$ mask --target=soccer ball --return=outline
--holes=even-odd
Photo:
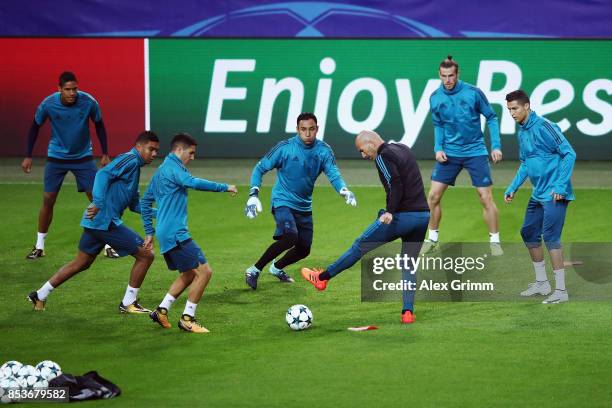
[[[9,388],[19,389],[24,388],[23,382],[17,378],[13,376],[5,377],[0,379],[0,403],[9,403],[13,401],[9,398],[8,394],[9,392]]]
[[[307,306],[300,304],[294,305],[289,308],[286,314],[286,321],[289,327],[293,330],[297,331],[304,330],[310,327],[312,323],[313,319],[313,314]]]
[[[62,374],[61,368],[58,364],[53,361],[49,360],[45,360],[38,363],[36,367],[40,372],[40,373],[44,378],[45,380],[49,381],[58,376]]]
[[[3,377],[7,377],[16,376],[18,372],[21,368],[23,364],[17,361],[12,360],[6,362],[1,366],[0,367],[0,376]]]
[[[23,382],[23,386],[29,388],[34,388],[36,384],[44,380],[40,373],[34,366],[28,365],[23,365],[20,369],[15,377]]]

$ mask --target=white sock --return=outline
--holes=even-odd
[[[439,238],[439,231],[437,230],[428,229],[429,233],[428,238],[430,241],[435,241],[437,242]]]
[[[124,306],[128,306],[136,301],[139,289],[140,288],[134,288],[129,285],[128,285],[126,290],[124,296],[122,303]]]
[[[270,266],[270,273],[274,274],[272,275],[277,275],[283,271],[283,270],[278,268],[274,265],[275,259]]]
[[[159,306],[160,308],[164,308],[168,310],[170,309],[172,305],[176,300],[176,298],[171,295],[168,292]]]
[[[564,291],[566,290],[565,281],[565,270],[563,269],[558,269],[560,270],[555,270],[553,271],[555,280],[555,284],[556,290],[560,290]]]
[[[500,236],[499,232],[495,233],[489,233],[490,238],[490,242],[493,243],[500,243]]]
[[[194,317],[195,315],[196,310],[197,306],[197,303],[193,303],[188,300],[187,299],[186,304],[183,314],[190,315],[188,316]]]
[[[54,290],[54,288],[48,281],[37,291],[37,295],[40,300],[46,300],[46,299],[50,293]]]
[[[45,239],[47,235],[47,233],[42,233],[38,232],[37,235],[36,249],[43,249],[44,251],[45,245]]]
[[[253,265],[249,267],[246,272],[247,273],[250,275],[256,274],[258,275],[261,271],[254,265]]]
[[[537,283],[538,282],[544,282],[548,280],[547,278],[545,266],[545,261],[541,261],[539,262],[533,262],[534,269]]]

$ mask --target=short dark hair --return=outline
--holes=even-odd
[[[459,70],[459,66],[457,62],[455,61],[451,55],[447,55],[446,59],[445,59],[440,63],[439,68],[448,68],[455,67],[457,73]]]
[[[159,144],[159,139],[155,132],[151,131],[142,131],[137,137],[135,141],[135,144],[145,144],[149,142],[158,142]]]
[[[179,146],[186,147],[197,146],[197,142],[192,136],[187,133],[183,132],[179,132],[181,133],[178,133],[172,138],[171,143],[171,150],[175,149]]]
[[[530,103],[529,97],[527,93],[522,90],[516,90],[511,92],[506,95],[505,100],[508,102],[516,101],[520,104],[525,104]]]
[[[75,81],[73,82],[78,82],[76,77],[74,73],[69,71],[65,71],[60,74],[58,83],[60,87],[62,87],[68,82]]]
[[[317,124],[317,120],[316,116],[312,113],[308,112],[302,112],[297,118],[296,124],[299,126],[299,122],[303,120],[310,120],[310,119],[314,120],[315,124]]]

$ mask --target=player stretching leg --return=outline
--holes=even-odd
[[[402,144],[388,144],[374,131],[361,131],[356,138],[355,144],[364,159],[374,160],[382,183],[386,193],[386,209],[380,210],[377,220],[371,224],[344,254],[324,270],[302,268],[301,275],[319,290],[325,290],[329,280],[352,266],[368,252],[384,244],[402,238],[402,254],[412,259],[417,258],[423,242],[429,220],[429,211],[424,192],[424,187],[418,166],[410,148]],[[408,324],[414,322],[414,291],[404,290],[401,322]],[[417,283],[412,264],[409,269],[402,270],[403,280]]]
[[[185,166],[194,159],[197,143],[189,134],[179,133],[171,140],[171,151],[154,175],[141,201],[142,215],[146,236],[144,244],[152,246],[154,233],[160,242],[160,249],[170,270],[179,270],[179,276],[170,287],[167,294],[156,310],[150,313],[150,318],[164,328],[171,328],[167,315],[171,306],[185,289],[189,287],[188,297],[184,311],[177,325],[182,330],[194,333],[208,333],[207,329],[199,324],[195,316],[197,306],[212,275],[212,270],[200,248],[191,237],[187,225],[187,206],[188,188],[202,191],[229,192],[234,195],[238,192],[234,185],[221,184],[194,177],[189,172]],[[153,213],[152,203],[157,202],[157,222],[155,231],[152,223]]]
[[[557,125],[531,111],[529,98],[523,90],[517,90],[506,95],[507,106],[513,118],[520,126],[518,134],[520,166],[514,179],[505,192],[505,203],[511,203],[516,192],[528,176],[533,186],[533,191],[527,207],[521,234],[533,262],[535,273],[535,280],[525,291],[521,292],[521,296],[547,295],[552,291],[546,275],[544,256],[541,242],[543,237],[550,256],[555,280],[555,291],[542,303],[561,303],[569,300],[565,284],[565,274],[563,256],[560,240],[568,204],[575,198],[570,180],[576,157],[574,150],[562,133]]]
[[[140,306],[137,300],[138,291],[154,258],[151,246],[143,246],[143,238],[122,223],[121,216],[126,208],[138,213],[140,212],[138,187],[141,167],[152,162],[156,156],[159,148],[159,141],[154,132],[144,131],[135,140],[135,147],[128,152],[120,155],[96,174],[93,189],[93,200],[84,213],[81,223],[83,231],[79,244],[79,251],[75,259],[65,265],[38,290],[30,293],[28,299],[34,306],[34,310],[44,310],[46,299],[53,290],[80,272],[89,268],[105,244],[110,244],[116,249],[119,256],[131,255],[136,259],[131,271],[129,283],[119,309],[121,313],[149,313],[150,311]]]
[[[480,89],[459,80],[459,65],[449,56],[439,65],[439,75],[443,85],[430,96],[430,106],[434,128],[435,144],[434,150],[436,162],[431,178],[431,185],[428,197],[428,202],[431,213],[428,239],[424,247],[424,252],[436,251],[438,244],[439,226],[442,214],[441,209],[441,200],[449,185],[453,186],[460,171],[464,168],[469,172],[473,184],[476,189],[483,208],[483,216],[488,228],[491,254],[496,256],[504,254],[500,242],[498,223],[498,211],[492,196],[492,181],[485,143],[480,123],[480,115],[485,116],[491,137],[491,159],[495,164],[502,159],[501,145],[498,120],[486,98]]]
[[[272,191],[271,207],[276,223],[276,228],[273,238],[277,241],[270,245],[255,264],[246,269],[245,277],[247,285],[255,291],[260,273],[267,264],[271,262],[269,272],[283,282],[293,282],[292,278],[284,272],[284,268],[308,256],[311,248],[313,236],[312,203],[312,194],[315,182],[319,175],[324,172],[337,192],[346,200],[346,204],[357,206],[354,194],[348,190],[337,166],[332,149],[327,143],[316,139],[318,129],[316,116],[311,113],[301,113],[297,119],[297,135],[276,145],[258,163],[252,171],[250,194],[245,211],[247,218],[255,218],[262,208],[258,195],[263,175],[273,169],[277,169],[277,180]],[[282,258],[275,260],[280,254],[287,251]]]

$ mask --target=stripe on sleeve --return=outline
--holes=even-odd
[[[550,123],[549,123],[545,120],[544,119],[543,123],[545,127],[549,132],[558,145],[562,144],[562,141],[557,133]]]
[[[119,170],[120,169],[124,166],[135,156],[131,155],[127,155],[127,154],[117,162],[114,166],[115,168]]]
[[[378,165],[378,166],[386,180],[389,187],[391,186],[390,181],[391,181],[391,177],[389,172],[382,158],[382,156],[378,155],[375,160]]]
[[[270,159],[273,154],[281,147],[289,143],[288,142],[287,140],[280,142],[275,146],[266,154],[266,158]]]

